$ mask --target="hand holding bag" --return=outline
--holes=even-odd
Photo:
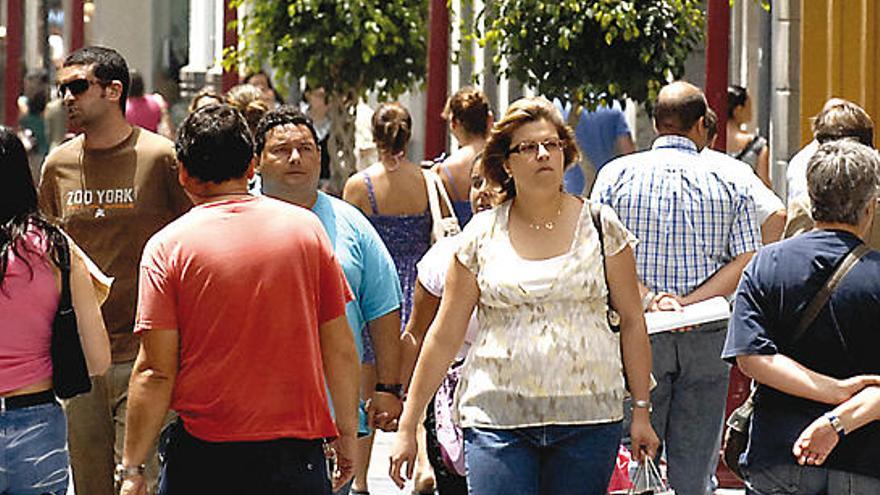
[[[70,248],[65,236],[63,242],[57,248],[57,257],[61,274],[61,292],[58,308],[53,323],[50,348],[52,367],[53,390],[56,396],[63,399],[68,399],[91,390],[91,382],[86,361],[81,342],[71,296],[70,281]]]
[[[426,185],[432,220],[431,240],[433,244],[442,238],[454,236],[462,231],[453,210],[452,203],[440,178],[434,172],[427,170],[422,170]],[[440,202],[441,196],[450,216],[444,218]]]
[[[627,494],[634,495],[674,495],[675,491],[669,487],[662,477],[660,472],[650,456],[645,455],[636,472],[632,479],[632,485]]]

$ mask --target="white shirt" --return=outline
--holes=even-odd
[[[762,182],[748,163],[736,159],[730,156],[707,147],[703,149],[701,153],[706,158],[705,162],[715,172],[724,178],[746,188],[746,192],[754,201],[756,208],[756,216],[760,226],[768,217],[777,211],[786,209],[783,202],[777,195]]]
[[[430,294],[438,298],[442,298],[447,271],[459,246],[460,236],[444,237],[433,244],[417,264],[418,281]],[[478,329],[476,310],[471,315],[466,332],[464,343],[456,356],[456,360],[460,360],[466,357]]]
[[[788,165],[786,175],[788,187],[787,199],[789,203],[796,197],[807,194],[807,183],[806,174],[809,161],[819,148],[818,142],[814,139],[791,158]]]

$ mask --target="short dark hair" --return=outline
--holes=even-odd
[[[125,60],[117,51],[111,48],[99,46],[89,46],[78,50],[68,55],[64,60],[63,67],[82,65],[92,65],[94,76],[104,85],[116,80],[120,81],[122,85],[122,93],[119,103],[123,115],[126,109],[126,102],[130,89],[130,80],[129,69]]]
[[[852,138],[867,146],[873,147],[873,133],[874,123],[870,116],[858,104],[845,100],[840,100],[840,102],[823,109],[815,118],[813,125],[814,136],[819,144],[846,138]]]
[[[654,107],[653,115],[656,129],[661,132],[665,131],[686,132],[690,130],[700,118],[705,116],[708,107],[702,91],[696,91],[679,97],[658,100]]]
[[[175,146],[177,157],[189,175],[204,182],[222,183],[229,180],[243,177],[246,173],[253,156],[253,141],[247,123],[239,111],[226,104],[205,106],[191,113],[182,123],[177,135]]]
[[[297,108],[291,105],[282,105],[266,113],[257,125],[254,135],[255,143],[255,154],[260,155],[265,147],[266,137],[269,131],[276,127],[290,124],[293,125],[303,125],[308,128],[316,144],[320,144],[312,120],[304,113]]]
[[[704,117],[704,124],[707,130],[707,145],[717,136],[718,128],[718,120],[717,115],[711,107],[706,108],[706,113]]]
[[[738,85],[729,85],[727,92],[727,107],[728,119],[732,119],[735,109],[744,105],[749,96],[746,88]]]
[[[130,69],[130,83],[129,96],[133,98],[143,97],[145,93],[145,86],[143,78],[139,71],[135,69]]]

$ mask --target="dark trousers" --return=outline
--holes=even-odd
[[[168,426],[160,438],[159,451],[161,462],[158,495],[177,495],[201,493],[222,494],[253,494],[257,495],[296,494],[331,495],[331,489],[322,440],[280,439],[264,441],[240,442],[207,442],[194,437],[185,430],[182,422],[178,421]]]

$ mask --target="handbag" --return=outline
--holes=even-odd
[[[613,309],[610,297],[610,290],[607,285],[607,273],[605,263],[605,255],[604,236],[601,218],[601,205],[589,202],[590,211],[593,224],[598,234],[600,250],[600,257],[602,261],[603,276],[606,283],[606,317],[611,331],[617,333],[620,331],[620,317],[616,310]]]
[[[432,221],[431,238],[432,244],[443,238],[454,236],[461,232],[457,217],[455,216],[451,201],[441,179],[434,172],[427,170],[422,170],[426,185]],[[449,213],[449,217],[444,217],[442,211],[440,202],[441,197]]]
[[[449,471],[460,476],[465,476],[464,440],[461,427],[453,422],[455,405],[454,395],[460,378],[461,367],[465,361],[461,360],[453,364],[449,369],[434,398],[435,428],[437,440],[443,463]]]
[[[754,398],[755,390],[754,388],[742,405],[736,408],[727,419],[724,434],[722,450],[722,458],[725,465],[740,479],[744,479],[739,463],[740,457],[744,453],[748,443],[751,420],[754,410]],[[827,302],[837,285],[864,255],[871,251],[869,246],[863,243],[851,249],[807,307],[791,337],[791,345],[800,340]]]
[[[61,273],[61,292],[58,308],[53,322],[50,347],[50,353],[52,364],[52,372],[53,390],[56,396],[62,399],[68,399],[91,390],[91,382],[85,357],[80,339],[76,317],[72,302],[70,284],[70,248],[65,236],[57,248],[58,267]]]

